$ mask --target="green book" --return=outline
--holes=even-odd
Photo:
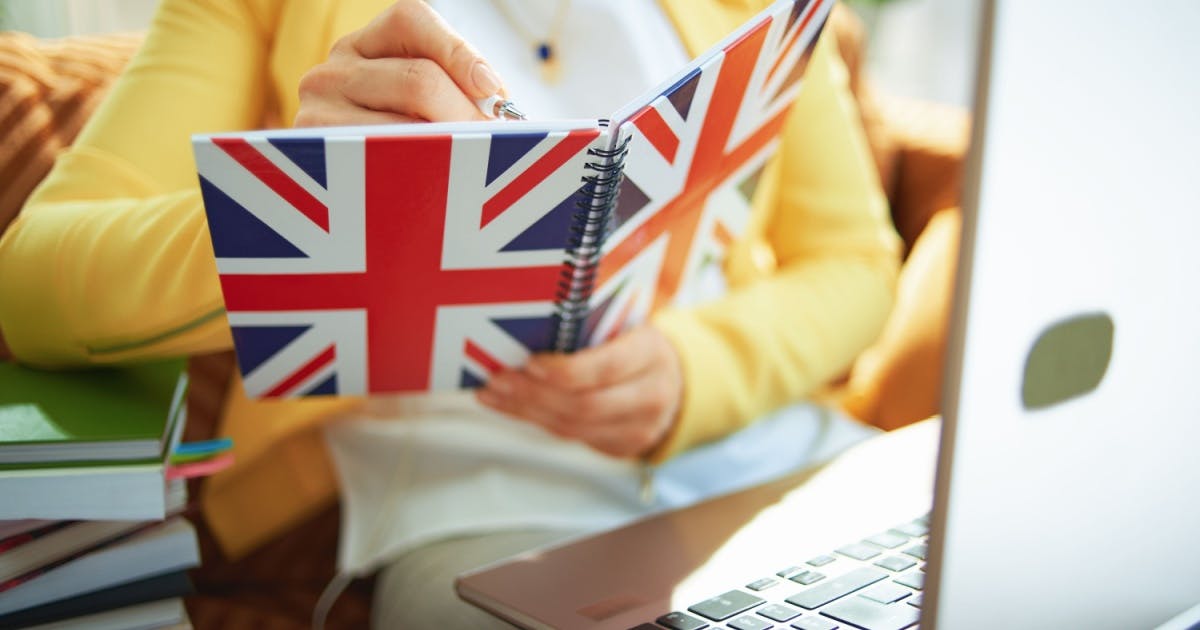
[[[5,469],[84,463],[127,463],[157,461],[161,463],[169,451],[177,423],[181,421],[186,385],[185,361],[176,359],[128,366],[95,368],[70,371],[46,371],[8,363],[0,363],[0,468]]]

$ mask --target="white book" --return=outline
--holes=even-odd
[[[93,549],[152,524],[146,521],[114,520],[98,521],[79,521],[67,523],[62,527],[43,534],[33,531],[36,538],[5,551],[0,551],[0,583],[20,577],[39,569],[67,559],[80,553]],[[185,507],[187,499],[186,486],[181,480],[174,480],[168,484],[166,499],[168,513],[177,513]],[[50,522],[44,527],[54,527],[54,522]]]
[[[165,464],[161,459],[144,463],[119,465],[59,466],[17,469],[0,469],[0,519],[99,520],[154,520],[166,518],[168,510],[165,494]],[[186,411],[181,409],[170,440],[169,453],[178,445],[186,420]]]
[[[18,520],[8,520],[0,521],[0,543],[2,543],[5,539],[39,529],[56,522],[52,520],[40,519],[22,519]]]
[[[161,525],[139,533],[128,539],[73,560],[0,594],[0,614],[6,613],[168,572],[188,569],[199,565],[199,548],[193,526],[182,517],[176,517]]]
[[[170,598],[102,612],[31,627],[27,630],[148,630],[169,627],[190,627],[182,598]]]
[[[54,531],[13,549],[0,553],[0,583],[20,577],[84,551],[113,540],[148,524],[143,521],[80,521]]]

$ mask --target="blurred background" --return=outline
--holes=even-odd
[[[969,105],[973,60],[975,55],[977,14],[980,0],[841,0],[851,5],[862,18],[869,34],[867,70],[878,87],[895,95],[961,106]],[[75,34],[142,30],[149,23],[158,0],[0,0],[0,30],[22,30],[41,37],[58,37]]]
[[[843,0],[860,15],[868,32],[867,71],[879,88],[899,96],[969,107],[973,89],[974,67],[978,37],[978,14],[982,0]]]
[[[40,37],[61,37],[67,35],[142,30],[149,24],[158,0],[0,0],[0,30],[18,30],[25,31]]]

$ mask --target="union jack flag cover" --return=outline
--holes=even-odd
[[[202,192],[239,365],[248,395],[266,397],[450,389],[477,385],[501,365],[519,365],[531,350],[549,350],[564,252],[577,204],[588,151],[608,145],[600,127],[589,121],[589,127],[546,131],[546,126],[507,123],[443,133],[437,126],[329,131],[298,130],[195,138],[194,144]]]
[[[201,188],[239,365],[247,394],[253,397],[344,395],[475,387],[502,367],[520,365],[531,352],[553,350],[573,269],[565,262],[585,215],[611,216],[611,232],[603,246],[598,285],[577,345],[599,343],[689,291],[707,262],[717,261],[745,224],[754,181],[772,149],[799,78],[832,0],[783,0],[687,67],[670,87],[615,116],[612,128],[596,121],[481,123],[268,131],[194,137],[193,142]],[[618,203],[599,208],[584,181],[625,137],[630,141]]]
[[[632,135],[624,168],[624,179],[613,218],[613,233],[605,240],[589,317],[584,326],[584,344],[593,345],[606,341],[665,304],[694,304],[721,292],[720,268],[729,245],[744,232],[750,216],[752,196],[768,159],[774,152],[787,110],[800,88],[801,79],[834,0],[796,0],[778,2],[683,71],[670,86],[646,105],[630,107],[627,116],[615,116]]]

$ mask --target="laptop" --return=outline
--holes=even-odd
[[[1200,81],[1195,80],[1200,3],[1176,0],[1146,12],[1114,0],[1080,4],[993,0],[983,6],[975,129],[963,202],[964,226],[941,423],[924,422],[869,441],[825,467],[516,557],[458,577],[460,597],[523,628],[907,628],[1200,628],[1200,397],[1195,376],[1200,354],[1200,209],[1193,185],[1200,170]]]

